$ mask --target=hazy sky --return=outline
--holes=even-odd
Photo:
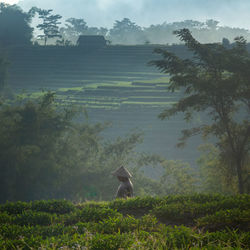
[[[214,19],[220,21],[220,25],[225,25],[233,27],[240,27],[250,29],[250,0],[19,0],[19,4],[24,10],[28,10],[30,7],[35,6],[45,9],[53,9],[55,14],[60,14],[65,18],[73,17],[85,19],[89,26],[98,26],[111,27],[116,20],[120,20],[125,17],[129,18],[134,22],[141,26],[148,26],[151,24],[160,24],[164,22],[182,21],[183,20],[190,19],[204,21],[207,19]],[[0,2],[6,1],[17,2],[18,0],[0,0]]]

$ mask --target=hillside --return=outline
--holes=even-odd
[[[0,249],[7,249],[202,249],[250,249],[250,195],[229,196],[197,194],[189,196],[177,196],[133,198],[126,200],[116,200],[109,202],[86,202],[78,204],[73,204],[65,200],[57,200],[9,203],[0,205]]]
[[[160,121],[157,116],[165,107],[175,102],[180,93],[167,93],[166,88],[168,84],[168,76],[161,73],[147,63],[160,57],[153,52],[156,45],[141,46],[109,46],[103,49],[93,50],[81,49],[77,47],[58,47],[54,46],[40,47],[12,48],[9,53],[9,58],[11,62],[9,84],[13,90],[20,93],[24,90],[25,95],[38,96],[42,89],[56,91],[58,101],[62,104],[76,104],[87,109],[90,122],[99,122],[108,121],[112,123],[112,128],[106,131],[105,137],[112,138],[129,133],[133,129],[137,128],[144,132],[145,138],[143,144],[138,147],[138,151],[144,151],[158,153],[166,156],[170,159],[181,159],[193,164],[198,155],[195,149],[200,142],[193,139],[186,150],[180,151],[175,148],[180,132],[186,125],[182,120],[182,116],[178,116],[168,122]],[[183,46],[171,46],[167,47],[161,46],[170,50],[181,56],[188,56],[188,53]],[[198,114],[197,120],[201,119]]]

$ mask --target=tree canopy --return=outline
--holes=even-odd
[[[246,47],[246,40],[242,37],[235,38],[235,45],[231,48],[227,48],[220,44],[202,44],[195,40],[188,29],[182,29],[174,32],[186,45],[193,53],[193,58],[189,59],[181,59],[174,54],[161,49],[155,50],[164,57],[151,63],[159,68],[164,73],[170,74],[170,81],[169,90],[174,91],[179,90],[183,91],[183,95],[176,104],[162,112],[159,116],[162,119],[168,118],[180,112],[184,113],[186,122],[190,120],[195,112],[204,112],[211,120],[199,126],[182,131],[183,135],[179,145],[183,145],[188,138],[197,134],[202,134],[204,138],[210,135],[217,137],[217,147],[220,151],[220,161],[227,165],[227,170],[238,176],[238,191],[242,193],[247,191],[245,186],[249,179],[250,131],[250,55]]]
[[[24,45],[31,44],[31,41],[33,29],[30,25],[31,19],[31,15],[28,13],[23,12],[21,8],[16,5],[10,5],[2,3],[0,3],[0,42],[3,46],[18,45]]]

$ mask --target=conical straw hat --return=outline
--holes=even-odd
[[[117,176],[131,178],[132,176],[127,169],[122,166],[120,167],[113,172],[112,171],[112,175]]]

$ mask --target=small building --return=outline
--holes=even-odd
[[[77,41],[77,45],[80,47],[87,48],[102,48],[106,46],[107,45],[107,41],[105,40],[104,36],[100,35],[80,35]]]

